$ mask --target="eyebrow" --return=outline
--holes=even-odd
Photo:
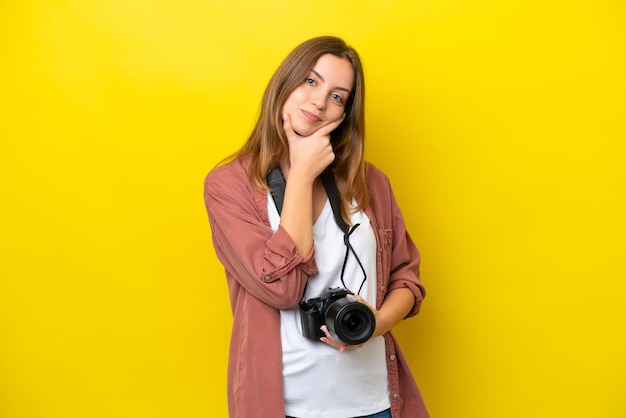
[[[325,82],[324,78],[314,69],[312,69],[311,72],[315,74],[322,82]],[[349,94],[351,93],[351,90],[347,88],[343,87],[335,87],[335,89],[345,91]]]

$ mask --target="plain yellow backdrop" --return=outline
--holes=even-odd
[[[263,89],[276,66],[295,45],[314,35],[341,35],[361,52],[367,76],[367,158],[388,173],[412,234],[423,255],[423,280],[429,291],[421,314],[396,329],[433,418],[623,418],[626,414],[625,228],[626,8],[622,1],[379,0],[298,2],[266,1],[129,0],[0,1],[0,416],[4,418],[177,417],[226,417],[226,366],[231,317],[223,271],[213,252],[202,196],[203,176],[224,156],[240,147],[253,125]]]

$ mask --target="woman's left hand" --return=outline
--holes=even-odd
[[[357,301],[364,304],[371,310],[374,315],[376,322],[376,328],[373,333],[369,340],[364,343],[357,345],[350,345],[342,342],[334,338],[329,332],[325,324],[321,328],[325,335],[324,337],[319,340],[337,349],[341,352],[357,349],[365,345],[369,341],[378,336],[377,332],[379,328],[378,325],[379,325],[378,316],[379,312],[373,307],[364,300],[361,296],[355,295],[348,295],[347,298],[353,300]]]

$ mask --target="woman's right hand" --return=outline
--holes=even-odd
[[[341,118],[326,125],[320,128],[309,136],[302,136],[297,134],[292,127],[290,116],[286,112],[283,116],[283,128],[288,139],[290,167],[289,166],[290,177],[294,174],[312,182],[334,161],[335,156],[330,139],[330,133],[340,125],[345,118],[345,113]]]

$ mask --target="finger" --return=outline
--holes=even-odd
[[[328,330],[326,325],[324,325],[320,327],[320,328],[325,335],[326,336],[321,338],[323,338],[330,342],[337,344],[340,343],[334,339],[330,334]]]
[[[351,351],[363,347],[363,344],[359,345],[344,345],[338,348],[338,349],[340,352]]]
[[[364,300],[360,295],[350,294],[349,294],[345,297],[350,300],[355,300],[361,302],[365,301]]]
[[[322,135],[327,135],[330,133],[340,125],[344,120],[346,116],[345,112],[341,118],[326,125],[322,127],[315,132],[315,134]]]
[[[341,350],[342,345],[338,343],[334,340],[330,338],[326,337],[321,337],[320,340],[321,342],[325,343],[330,346],[339,350]]]
[[[331,336],[326,326],[324,325],[320,328],[325,335],[326,336],[319,339],[324,342],[326,342],[325,343],[334,347],[338,349],[344,344],[342,343]]]
[[[354,345],[349,345],[341,342],[337,340],[330,335],[328,330],[325,325],[320,328],[325,333],[326,337],[319,338],[321,339],[319,340],[337,349],[341,352],[349,351],[363,347],[364,344]]]
[[[359,302],[367,306],[371,309],[373,309],[373,306],[368,303],[362,296],[358,295],[347,295],[346,298],[350,300],[354,300]]]
[[[283,128],[288,139],[297,136],[297,135],[294,129],[293,129],[290,117],[287,113],[283,113]]]

